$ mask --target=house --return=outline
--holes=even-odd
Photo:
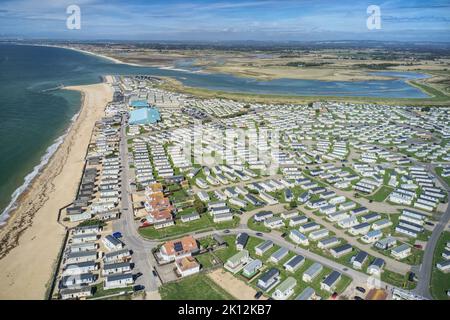
[[[367,223],[375,221],[381,218],[381,215],[377,213],[373,212],[366,214],[362,216],[361,217],[361,222],[367,222]]]
[[[90,251],[96,250],[97,248],[97,244],[94,242],[89,242],[85,243],[75,244],[69,246],[70,253],[71,252]]]
[[[95,225],[89,226],[83,226],[75,228],[72,232],[73,235],[90,234],[97,234],[101,231],[101,227],[99,225]]]
[[[367,269],[367,272],[372,275],[380,275],[385,264],[385,262],[383,259],[379,258],[375,258],[373,262],[371,263]]]
[[[84,234],[74,235],[72,238],[72,244],[77,244],[89,242],[93,242],[97,240],[97,234],[95,233],[91,233],[89,234]]]
[[[305,259],[304,257],[300,255],[297,255],[293,257],[286,262],[284,263],[283,267],[288,271],[292,272],[292,273],[302,266],[305,261]]]
[[[280,279],[280,272],[279,270],[275,268],[271,268],[266,272],[259,278],[256,286],[264,291],[267,291],[274,286],[279,283]]]
[[[307,287],[294,299],[297,300],[313,300],[315,297],[315,291],[313,288],[309,287]]]
[[[273,212],[269,211],[263,211],[256,213],[253,217],[254,221],[257,222],[261,222],[269,218],[273,217]]]
[[[105,280],[104,281],[104,288],[106,289],[119,288],[124,288],[134,283],[133,276],[131,273],[126,273],[122,274],[117,274],[106,276]]]
[[[298,215],[298,211],[287,211],[282,213],[281,214],[280,216],[284,219],[287,219],[297,217]]]
[[[200,270],[200,265],[193,257],[189,256],[181,258],[175,260],[176,270],[177,274],[181,276],[182,277],[188,276],[199,272]]]
[[[250,257],[249,258],[249,253],[247,250],[243,249],[228,259],[224,266],[224,268],[228,270],[233,273],[235,273],[241,270],[249,261]]]
[[[229,221],[233,220],[233,214],[230,212],[226,213],[215,214],[213,217],[213,222],[216,223],[227,221]]]
[[[273,243],[271,240],[267,240],[255,247],[255,253],[260,256],[261,256],[271,248],[272,248],[274,244]]]
[[[105,254],[103,258],[104,262],[107,263],[115,262],[126,261],[130,259],[131,255],[131,254],[130,250],[126,249],[120,249],[122,250],[113,251]]]
[[[384,250],[390,249],[391,247],[395,246],[397,242],[396,238],[392,237],[387,237],[376,242],[374,246],[379,249]]]
[[[289,221],[289,226],[291,227],[306,223],[308,222],[308,218],[306,216],[302,215],[303,216],[298,216],[292,217]]]
[[[319,249],[327,249],[331,247],[335,246],[341,243],[341,241],[339,238],[333,237],[329,237],[331,238],[322,239],[318,241],[317,245]]]
[[[97,269],[97,263],[94,262],[96,261],[86,261],[88,262],[83,262],[71,264],[68,264],[64,266],[64,270],[62,274],[65,275],[76,275],[93,272]]]
[[[287,248],[282,247],[279,249],[270,256],[269,260],[274,263],[279,263],[282,259],[288,255],[289,251]]]
[[[235,245],[236,243],[236,249],[239,251],[243,250],[245,247],[248,241],[249,237],[247,233],[239,233],[236,238]]]
[[[309,239],[313,241],[317,241],[328,236],[329,234],[329,230],[325,228],[321,229],[311,232],[308,237],[309,237]]]
[[[446,260],[450,260],[450,250],[448,249],[444,249],[443,253],[440,255]]]
[[[120,262],[118,263],[104,264],[102,271],[102,276],[119,273],[123,273],[131,271],[131,263],[129,262]]]
[[[196,240],[190,235],[176,240],[172,240],[167,242],[162,245],[159,251],[159,255],[163,261],[171,261],[187,256],[191,256],[191,254],[197,252],[199,249]]]
[[[375,221],[372,225],[372,229],[375,230],[381,230],[390,227],[393,223],[388,219],[380,219],[382,220]]]
[[[365,234],[370,230],[371,226],[369,223],[365,222],[361,223],[352,227],[348,230],[350,234],[355,235],[363,235]]]
[[[95,261],[97,258],[97,251],[93,250],[94,251],[88,251],[72,252],[67,254],[65,261],[66,264],[89,262]]]
[[[346,244],[336,247],[330,249],[330,252],[334,258],[338,258],[348,253],[352,252],[353,248],[350,244]]]
[[[262,261],[258,259],[254,259],[246,265],[245,266],[242,271],[242,273],[245,277],[250,278],[254,276],[262,266]]]
[[[399,260],[403,259],[407,257],[411,254],[411,248],[410,246],[406,244],[403,244],[391,250],[391,254],[394,258]]]
[[[62,300],[77,299],[84,298],[92,296],[92,287],[90,286],[84,286],[84,287],[72,289],[62,289],[60,292],[60,296]]]
[[[436,266],[439,270],[445,273],[449,272],[450,270],[450,260],[445,260],[447,261],[442,261],[437,263]]]
[[[368,233],[361,237],[361,240],[366,243],[374,243],[379,240],[380,240],[383,235],[383,233],[379,230],[372,230],[368,232]]]
[[[332,271],[321,283],[320,285],[321,289],[329,292],[333,292],[337,284],[341,278],[341,273],[340,273],[337,271]]]
[[[323,267],[320,263],[316,262],[315,262],[303,273],[302,280],[305,282],[311,282],[320,274],[323,269]]]
[[[356,269],[360,270],[366,261],[368,257],[368,256],[367,252],[363,251],[359,251],[356,255],[351,258],[351,262],[354,269]]]
[[[398,225],[395,229],[395,232],[411,237],[416,238],[418,234],[418,232],[409,228],[402,226]]]
[[[315,222],[311,222],[304,224],[299,227],[299,231],[304,233],[309,232],[320,229],[321,227],[320,225]]]
[[[288,277],[277,287],[272,295],[272,297],[276,300],[285,300],[289,298],[294,292],[294,288],[297,284],[297,280],[296,279],[292,277]]]
[[[62,277],[61,280],[60,284],[62,288],[71,288],[69,287],[88,285],[94,282],[96,278],[95,274],[89,273],[85,273],[75,276],[71,275]]]
[[[354,216],[352,216],[341,220],[338,222],[338,226],[344,229],[346,229],[350,228],[359,224],[359,223],[356,217]]]
[[[309,245],[309,242],[308,238],[297,230],[296,229],[292,229],[289,234],[289,238],[296,243],[299,244],[305,245],[305,246]]]
[[[193,213],[181,215],[180,220],[184,223],[197,220],[200,219],[200,215],[196,212],[191,212]]]
[[[197,194],[197,196],[201,201],[205,202],[209,202],[210,200],[210,198],[207,192],[203,191],[199,191]]]
[[[110,251],[118,250],[123,248],[124,246],[124,245],[120,240],[116,238],[111,235],[108,235],[102,239],[102,241],[106,248]]]
[[[271,229],[281,228],[281,227],[285,226],[283,219],[280,217],[272,217],[265,219],[264,224],[264,226],[265,226]]]

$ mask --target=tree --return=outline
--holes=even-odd
[[[203,202],[199,199],[195,199],[193,204],[194,206],[194,207],[199,214],[201,214],[205,212],[206,212],[206,207]]]
[[[293,200],[289,203],[289,207],[292,209],[297,207],[298,205],[296,201],[294,200]]]

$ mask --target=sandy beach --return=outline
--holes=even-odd
[[[65,228],[56,221],[59,209],[67,205],[73,201],[82,172],[86,152],[95,122],[103,116],[104,108],[107,103],[112,100],[112,89],[110,85],[105,83],[91,85],[69,87],[65,89],[81,91],[83,95],[82,107],[77,118],[72,124],[65,138],[40,175],[36,177],[26,192],[20,196],[17,208],[12,212],[7,225],[0,230],[0,299],[44,299],[47,287],[50,282],[51,276],[65,233]]]

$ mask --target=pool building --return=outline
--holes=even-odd
[[[137,125],[154,124],[161,120],[160,114],[158,109],[156,108],[142,108],[131,111],[130,112],[129,125]]]
[[[148,102],[145,100],[134,100],[129,102],[130,107],[134,109],[148,108],[150,107]]]

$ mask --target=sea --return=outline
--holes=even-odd
[[[281,79],[262,81],[225,74],[204,72],[187,61],[182,61],[173,69],[150,67],[141,67],[116,63],[111,60],[72,50],[54,47],[11,44],[0,44],[0,225],[6,220],[18,197],[46,164],[61,142],[67,130],[79,111],[81,102],[81,95],[77,92],[59,89],[63,86],[90,84],[101,82],[103,75],[126,75],[141,74],[173,77],[187,86],[234,92],[286,95],[361,96],[396,98],[423,98],[428,96],[418,89],[407,84],[404,80],[422,78],[424,74],[395,72],[393,80],[365,81],[357,82]],[[384,71],[383,75],[390,75]]]

